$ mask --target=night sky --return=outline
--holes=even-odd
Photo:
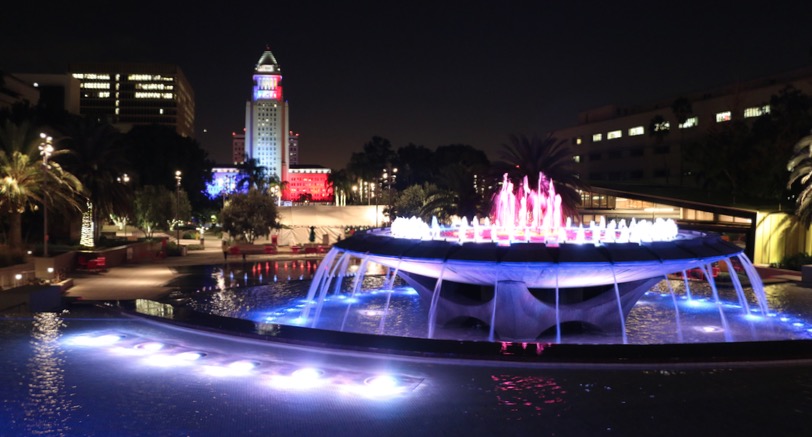
[[[290,129],[300,133],[300,163],[340,168],[373,136],[387,137],[395,148],[411,143],[427,146],[466,144],[485,150],[492,157],[509,134],[533,135],[576,124],[578,112],[608,104],[641,104],[809,65],[812,46],[812,1],[741,1],[621,2],[617,1],[449,2],[437,0],[392,2],[236,1],[210,2],[13,2],[0,13],[0,71],[65,73],[70,62],[120,61],[178,63],[195,90],[197,139],[218,164],[230,161],[230,132],[242,130],[254,65],[268,44],[282,68],[285,98],[290,102]]]

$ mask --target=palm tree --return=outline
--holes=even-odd
[[[132,191],[129,185],[121,182],[121,178],[129,171],[124,139],[123,135],[109,124],[84,117],[73,117],[60,129],[65,136],[59,143],[70,151],[59,158],[64,166],[81,181],[88,195],[87,199],[94,231],[93,240],[97,240],[101,232],[101,225],[103,221],[114,215],[126,217],[132,215]]]
[[[333,187],[333,192],[337,202],[342,197],[346,198],[351,193],[352,187],[352,178],[346,169],[342,169],[335,171],[333,171],[329,174],[327,179],[329,184]]]
[[[8,214],[9,224],[8,245],[15,251],[22,251],[22,213],[35,209],[45,201],[49,207],[60,209],[70,207],[80,210],[79,196],[83,189],[81,182],[72,174],[61,167],[58,162],[52,160],[45,166],[40,158],[39,148],[41,141],[40,133],[30,121],[24,120],[18,123],[5,118],[0,125],[0,211]],[[58,150],[53,154],[54,158],[65,152]]]
[[[682,127],[693,113],[691,102],[686,97],[679,97],[671,104],[671,109],[676,119],[680,134],[680,151],[679,155],[680,163],[680,185],[683,185],[684,172],[684,154],[683,150],[684,140],[684,129]]]
[[[553,181],[556,192],[561,196],[563,211],[566,216],[577,217],[577,208],[581,197],[579,191],[588,189],[587,184],[580,179],[575,167],[574,154],[565,140],[558,140],[551,133],[544,138],[509,135],[509,143],[503,144],[499,152],[500,161],[496,162],[494,168],[498,170],[497,176],[506,173],[517,184],[527,175],[530,186],[537,186],[539,181],[539,173],[543,173],[547,178]]]
[[[251,158],[238,165],[239,173],[238,179],[236,185],[237,190],[241,191],[253,188],[263,192],[269,188],[269,179],[266,167],[260,166],[255,158]]]
[[[795,184],[799,184],[801,190],[796,201],[796,215],[802,223],[808,226],[812,221],[812,135],[808,135],[800,140],[793,148],[794,155],[787,165],[788,169],[791,173],[786,187],[791,190]]]

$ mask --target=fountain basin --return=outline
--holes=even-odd
[[[490,339],[532,341],[550,330],[560,330],[561,324],[574,324],[605,332],[624,332],[624,318],[645,292],[669,274],[686,272],[697,268],[711,271],[713,263],[726,262],[735,258],[737,263],[748,263],[741,248],[723,240],[719,236],[693,232],[681,232],[672,240],[634,243],[564,244],[520,243],[505,245],[495,242],[471,242],[427,240],[391,237],[384,230],[358,234],[335,245],[327,259],[337,259],[336,266],[347,263],[348,257],[387,266],[432,304],[429,337],[433,337],[433,327],[464,319],[475,319],[491,327]],[[311,298],[327,293],[332,279],[344,275],[327,262],[321,280],[310,293]]]

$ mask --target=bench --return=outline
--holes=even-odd
[[[80,256],[77,260],[77,270],[81,271],[97,273],[107,271],[106,258],[107,257],[101,256],[87,260],[84,256]]]
[[[229,255],[241,255],[244,262],[247,255],[269,255],[278,253],[277,247],[274,245],[262,245],[244,244],[242,245],[236,245],[228,247],[228,249],[224,251],[224,256],[226,260]]]

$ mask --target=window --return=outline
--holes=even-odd
[[[581,161],[581,156],[579,155],[574,155],[573,157],[573,161],[576,163],[580,163]]]
[[[601,158],[601,154],[599,153],[590,153],[589,156],[589,160],[592,161],[599,161]]]
[[[608,152],[608,159],[621,159],[622,157],[622,152],[619,150],[612,150]]]
[[[663,122],[655,123],[654,126],[654,131],[656,132],[665,131],[669,131],[670,129],[670,123],[667,121],[661,121]]]
[[[724,111],[726,112],[721,112],[716,114],[716,122],[726,122],[731,120],[731,112],[729,111]]]
[[[596,133],[598,134],[593,134],[592,139],[593,142],[598,142],[602,141],[602,133]]]
[[[575,142],[576,145],[578,145],[582,144],[582,138],[580,137],[576,137]]]
[[[694,127],[698,125],[698,117],[694,116],[695,117],[691,117],[687,118],[685,122],[680,124],[678,128],[683,129]]]
[[[657,154],[668,154],[670,151],[670,147],[667,145],[661,145],[654,147],[654,153]]]
[[[763,105],[765,106],[746,108],[744,111],[744,117],[746,118],[757,117],[766,114],[770,113],[770,105]]]
[[[630,128],[628,134],[630,136],[634,136],[643,135],[644,133],[644,127],[642,126],[638,126],[636,127]]]
[[[642,147],[640,147],[636,148],[630,149],[629,154],[631,157],[639,157],[644,155],[644,151]]]
[[[622,137],[622,131],[620,130],[614,130],[616,131],[612,131],[608,132],[607,137],[608,140],[620,138]]]

